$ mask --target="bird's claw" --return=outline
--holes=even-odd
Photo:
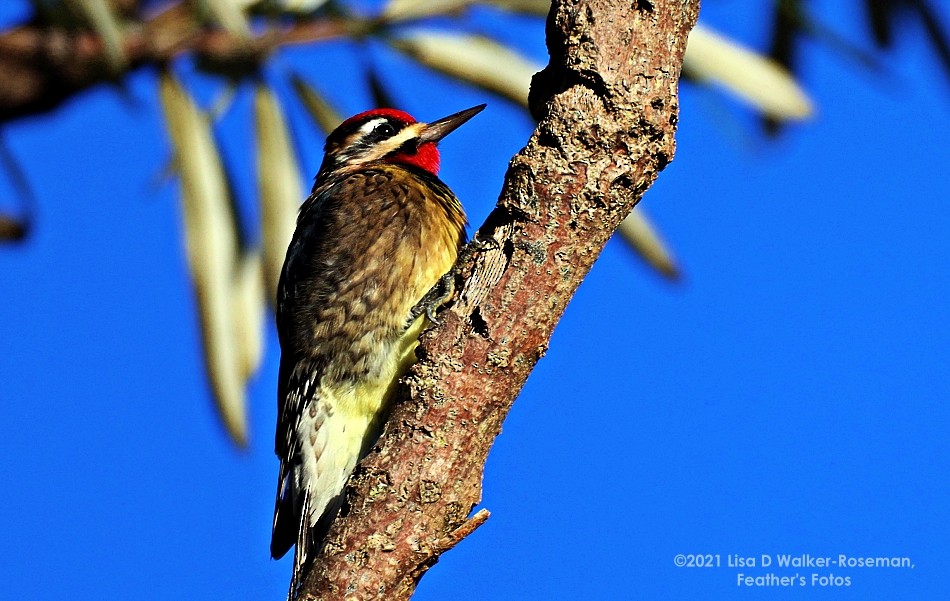
[[[455,277],[454,269],[442,276],[439,280],[423,297],[412,309],[410,313],[410,323],[424,313],[429,321],[435,325],[441,325],[441,321],[437,319],[436,312],[448,302],[453,296],[455,289],[454,281]]]
[[[456,264],[462,263],[476,253],[481,252],[485,252],[491,250],[496,250],[500,248],[500,244],[494,237],[486,239],[473,238],[462,250]]]
[[[430,323],[434,325],[438,326],[442,325],[441,321],[435,317],[435,313],[437,309],[433,305],[429,305],[425,307],[425,313]]]
[[[460,252],[455,265],[451,270],[442,276],[439,280],[422,298],[411,310],[409,324],[424,313],[431,324],[438,326],[442,323],[436,316],[437,311],[443,307],[453,297],[455,290],[455,277],[458,271],[458,265],[463,264],[476,253],[500,248],[498,241],[493,238],[487,239],[474,239],[464,246]]]

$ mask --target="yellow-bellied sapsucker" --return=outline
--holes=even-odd
[[[395,383],[415,359],[414,351],[432,301],[430,293],[454,264],[464,240],[465,214],[456,196],[438,179],[439,155],[436,143],[485,107],[481,105],[430,123],[420,123],[402,111],[387,109],[368,110],[345,121],[327,137],[324,159],[311,194],[302,206],[280,278],[276,318],[281,349],[276,447],[280,468],[270,554],[278,559],[296,544],[291,596],[295,595],[305,565],[318,550],[338,510],[347,478],[380,435]]]

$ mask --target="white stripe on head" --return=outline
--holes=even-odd
[[[389,121],[385,118],[380,117],[371,120],[363,124],[357,131],[365,136],[369,134],[378,126]]]

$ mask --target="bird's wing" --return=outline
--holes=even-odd
[[[271,554],[276,560],[282,557],[297,541],[301,512],[301,499],[295,499],[297,470],[299,459],[295,444],[297,423],[305,405],[313,395],[320,366],[306,364],[299,342],[293,340],[293,333],[296,328],[297,310],[296,288],[301,283],[294,280],[300,269],[292,269],[293,263],[313,252],[314,236],[322,233],[301,230],[301,219],[291,241],[279,281],[276,312],[276,324],[281,347],[277,397],[278,402],[277,423],[275,434],[275,452],[280,460],[279,474],[272,529]],[[301,208],[301,216],[306,212],[311,213],[307,223],[319,223],[312,213],[320,211],[326,195],[315,191]]]

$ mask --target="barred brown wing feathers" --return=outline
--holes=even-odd
[[[447,187],[432,174],[410,166],[379,164],[320,182],[303,206],[279,283],[277,323],[282,351],[278,387],[278,425],[274,445],[281,464],[271,548],[273,557],[280,557],[295,544],[294,593],[303,569],[321,543],[335,515],[344,483],[357,460],[371,447],[381,415],[366,416],[366,422],[341,424],[353,407],[343,407],[344,390],[374,390],[355,400],[364,405],[372,396],[380,413],[400,362],[390,360],[407,328],[407,319],[413,307],[452,265],[464,235],[464,216],[457,199]],[[331,453],[346,454],[349,467],[342,477],[327,464]],[[349,441],[361,428],[366,430],[363,441]],[[313,514],[302,509],[309,503]]]

